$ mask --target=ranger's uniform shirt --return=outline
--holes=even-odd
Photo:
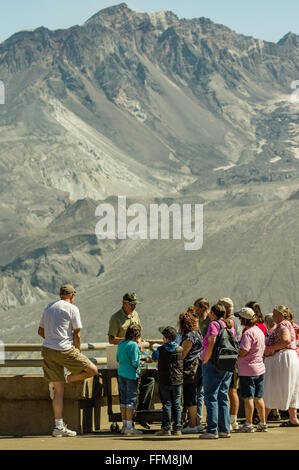
[[[128,318],[124,311],[122,307],[121,309],[114,314],[112,316],[109,323],[109,328],[108,335],[115,337],[125,337],[128,327],[132,325],[138,325],[142,331],[142,329],[138,313],[134,310]]]

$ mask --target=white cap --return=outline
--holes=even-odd
[[[253,319],[255,317],[255,313],[251,308],[245,307],[239,311],[239,316],[246,319]]]

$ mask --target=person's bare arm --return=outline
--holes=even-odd
[[[208,347],[206,351],[205,357],[203,363],[204,364],[206,364],[210,359],[212,355],[213,350],[215,342],[216,342],[216,336],[210,336],[208,340],[209,342]]]
[[[74,344],[75,348],[79,350],[81,349],[81,333],[80,329],[75,329],[73,332],[73,336]]]
[[[289,331],[287,328],[283,328],[278,332],[278,336],[280,340],[276,343],[272,345],[272,352],[270,351],[270,347],[266,347],[265,350],[265,356],[273,355],[275,352],[288,347],[290,345],[291,341],[291,336]]]
[[[274,351],[278,350],[283,349],[289,346],[291,342],[291,336],[289,331],[287,328],[283,328],[278,332],[278,336],[280,339],[280,341],[272,346]]]
[[[42,337],[44,340],[45,338],[44,328],[40,327],[39,327],[38,331],[38,335]]]
[[[183,359],[185,359],[192,347],[192,341],[188,340],[184,340],[186,341],[183,341],[182,345],[181,345],[183,349]]]
[[[249,352],[243,349],[240,349],[239,352],[239,356],[241,357],[245,357],[248,353]]]
[[[144,353],[144,351],[142,343],[142,338],[140,337],[137,342],[138,345],[140,349],[141,353]]]
[[[108,335],[108,340],[109,344],[116,345],[117,345],[124,339],[126,338],[122,337],[115,337],[111,335]]]

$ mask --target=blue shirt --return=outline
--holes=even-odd
[[[163,345],[158,348],[157,349],[157,350],[152,353],[152,359],[155,360],[159,360],[159,349],[162,347],[164,347],[167,351],[172,352],[176,350],[179,345],[174,341],[170,341],[172,342],[167,342],[163,344]]]
[[[118,371],[118,375],[127,379],[136,380],[140,375],[140,361],[141,355],[139,347],[136,342],[124,339],[120,342],[117,351],[116,359],[119,363]]]

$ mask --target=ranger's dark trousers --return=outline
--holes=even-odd
[[[154,391],[155,383],[155,379],[157,375],[157,370],[146,370],[141,377],[141,380],[139,386],[139,393],[138,398],[137,411],[147,410],[150,409],[152,398]]]

